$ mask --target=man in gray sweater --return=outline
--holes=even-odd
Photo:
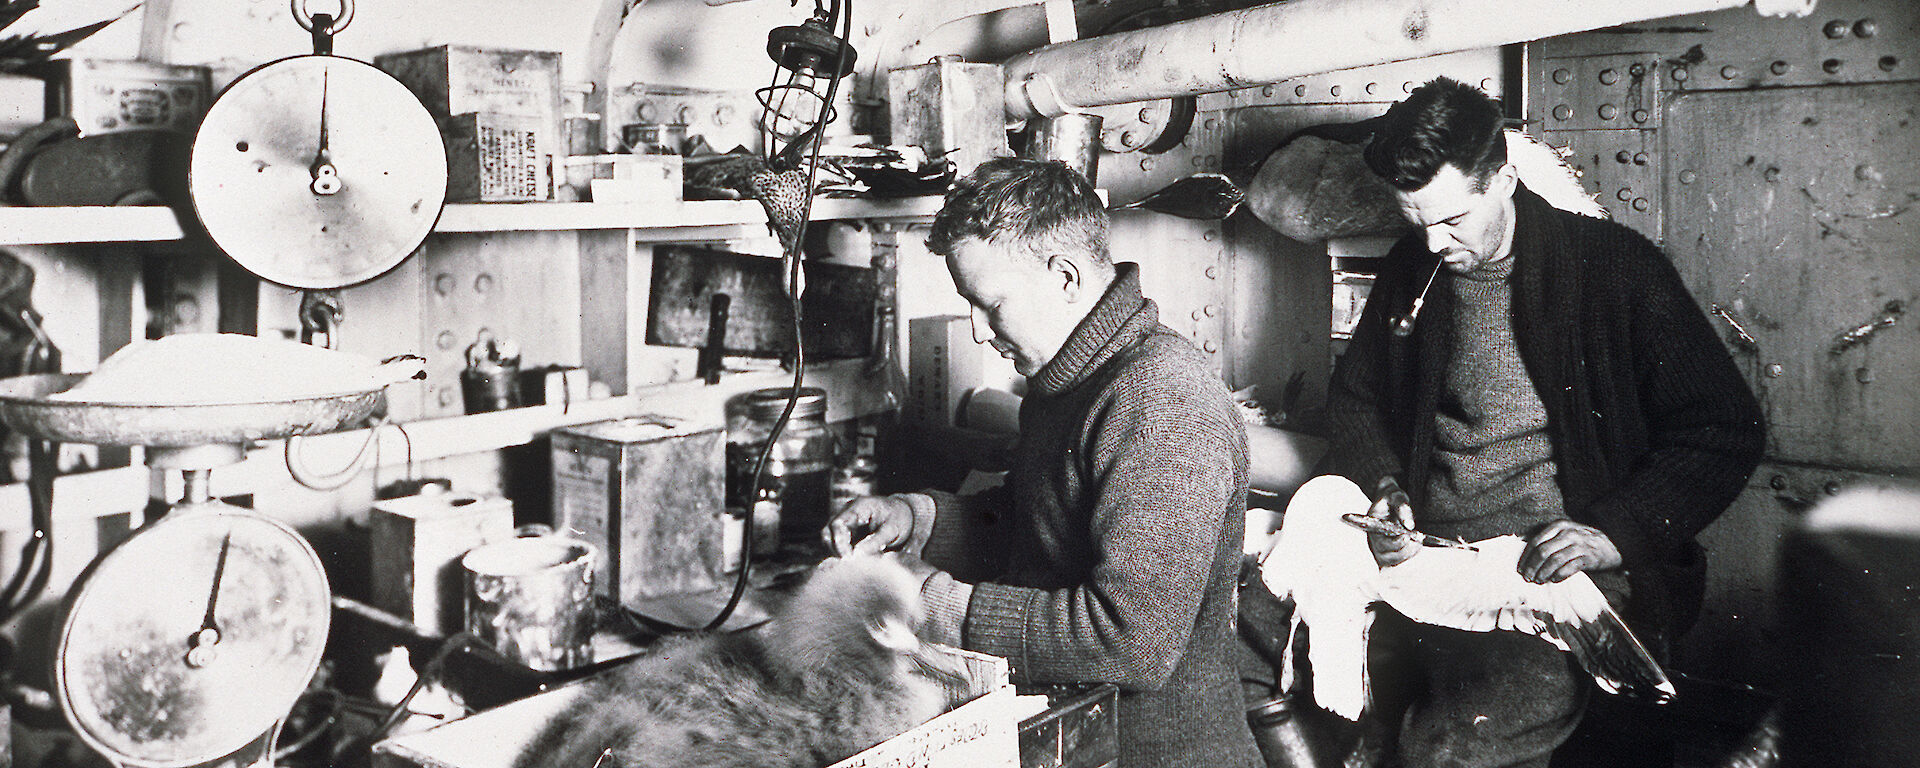
[[[1019,683],[1113,683],[1120,687],[1120,763],[1131,768],[1248,768],[1261,762],[1245,718],[1231,653],[1248,468],[1245,429],[1224,386],[1190,342],[1158,322],[1156,304],[1142,296],[1135,264],[1112,264],[1107,247],[1107,216],[1090,183],[1062,164],[1009,159],[990,160],[956,185],[935,221],[928,246],[945,257],[959,292],[971,303],[975,337],[1011,359],[1030,387],[1020,410],[1020,433],[1007,486],[971,498],[933,492],[854,500],[835,517],[828,530],[836,550],[900,550],[921,554],[932,566],[921,590],[928,607],[927,639],[1007,658]]]

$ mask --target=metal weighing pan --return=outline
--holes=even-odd
[[[0,379],[0,423],[26,436],[63,442],[103,445],[178,448],[225,443],[239,443],[334,431],[367,418],[382,401],[383,389],[274,401],[171,405],[135,404],[55,400],[47,397],[68,390],[84,380],[87,374],[42,374]]]

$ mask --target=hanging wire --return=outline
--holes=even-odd
[[[53,551],[53,520],[52,511],[55,478],[58,472],[59,444],[49,440],[29,439],[27,443],[29,469],[27,483],[32,531],[28,542],[22,547],[18,570],[0,593],[0,623],[4,623],[39,597],[50,580]],[[19,369],[21,373],[52,373],[60,370],[59,351],[45,331],[39,315],[30,308],[22,308],[17,316],[21,324],[33,337],[23,350]]]
[[[0,594],[0,623],[7,621],[32,602],[43,592],[50,578],[54,542],[51,534],[53,493],[57,464],[58,444],[48,440],[30,439],[28,443],[29,472],[28,487],[33,532],[29,541],[23,549],[19,568]]]
[[[753,528],[760,487],[771,453],[796,409],[804,379],[805,359],[800,291],[803,243],[809,226],[814,198],[813,192],[824,144],[823,132],[817,132],[808,151],[806,182],[800,219],[783,261],[788,268],[787,281],[793,339],[794,363],[793,378],[786,405],[772,427],[757,456],[748,487],[748,507],[744,533],[741,538],[741,567],[728,600],[719,612],[702,630],[709,631],[719,629],[736,610],[749,584],[753,554]],[[850,49],[852,0],[833,0],[832,18],[838,19],[843,27],[834,72],[840,72]],[[831,106],[842,78],[836,77],[828,86],[824,101]]]
[[[343,469],[327,473],[317,473],[309,468],[302,456],[305,436],[296,434],[286,438],[285,465],[289,475],[299,484],[314,491],[331,491],[340,489],[352,481],[358,474],[371,446],[376,444],[379,431],[391,423],[389,417],[384,416],[367,431],[367,435]],[[411,463],[411,443],[409,439],[408,443],[408,459]]]

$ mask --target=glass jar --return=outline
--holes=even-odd
[[[826,421],[826,392],[818,388],[801,388],[793,415],[773,446],[759,488],[751,488],[754,464],[786,406],[791,388],[770,388],[747,393],[728,425],[728,467],[730,506],[754,510],[753,525],[758,530],[769,499],[778,506],[778,540],[782,549],[812,549],[822,546],[821,532],[830,517],[830,488],[835,459],[835,441]],[[766,552],[756,534],[755,552]]]

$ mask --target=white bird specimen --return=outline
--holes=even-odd
[[[1295,602],[1290,634],[1303,624],[1309,627],[1308,656],[1313,669],[1313,696],[1321,708],[1356,721],[1368,702],[1367,641],[1375,604],[1384,602],[1414,621],[1469,631],[1511,630],[1533,634],[1572,654],[1608,693],[1635,692],[1665,703],[1676,693],[1673,685],[1584,572],[1557,583],[1533,584],[1516,571],[1527,542],[1518,536],[1501,536],[1473,543],[1472,549],[1422,545],[1407,561],[1385,568],[1377,566],[1367,545],[1366,533],[1342,520],[1342,514],[1364,515],[1371,503],[1365,493],[1345,478],[1323,475],[1304,484],[1290,501],[1274,544],[1262,561],[1263,579],[1275,596]]]

